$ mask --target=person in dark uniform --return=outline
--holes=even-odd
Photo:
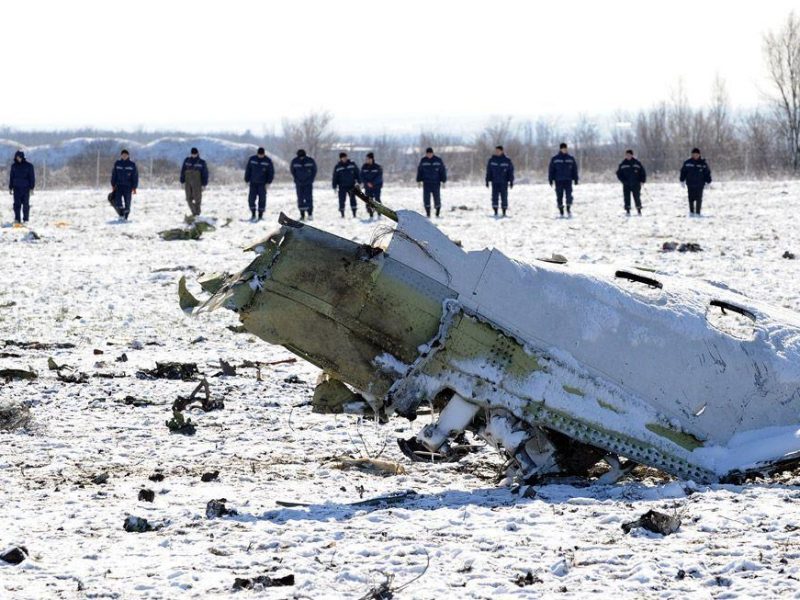
[[[641,203],[641,189],[646,181],[646,172],[644,167],[640,161],[635,158],[633,150],[629,149],[625,151],[625,157],[618,167],[616,174],[617,178],[623,185],[624,208],[627,215],[630,215],[631,205],[631,196],[633,196],[638,215],[641,215],[642,206]]]
[[[190,151],[190,156],[186,157],[181,168],[180,178],[180,182],[185,188],[186,200],[192,215],[197,216],[201,214],[201,210],[202,192],[208,184],[208,170],[206,161],[200,158],[198,149],[193,147]]]
[[[10,169],[9,186],[9,191],[13,196],[14,227],[20,227],[28,223],[30,210],[30,197],[33,193],[35,186],[35,171],[33,165],[27,161],[22,151],[17,151]]]
[[[491,199],[494,215],[498,216],[498,208],[502,207],[502,215],[506,216],[508,205],[508,192],[509,188],[513,188],[514,180],[514,168],[513,163],[505,154],[502,145],[496,146],[494,156],[488,160],[485,180],[487,188],[491,185]]]
[[[711,171],[705,159],[702,158],[699,148],[693,148],[691,152],[691,157],[683,163],[680,173],[680,182],[688,189],[688,198],[690,210],[690,215],[700,215],[701,211],[704,186],[712,183]]]
[[[566,143],[561,143],[559,153],[551,158],[548,177],[550,186],[555,185],[557,203],[560,214],[564,216],[564,208],[563,199],[566,194],[566,210],[568,215],[571,215],[571,208],[573,201],[572,188],[573,182],[576,186],[579,182],[577,161],[568,152],[568,148]]]
[[[425,156],[419,162],[416,180],[423,189],[423,203],[427,217],[431,216],[431,197],[433,197],[434,206],[436,213],[439,218],[441,209],[441,196],[440,189],[445,186],[447,179],[447,170],[445,164],[439,157],[435,155],[432,148],[428,147],[425,152]]]
[[[313,185],[317,172],[317,166],[315,160],[311,157],[309,157],[304,149],[300,149],[296,151],[296,156],[291,162],[290,169],[296,188],[298,208],[301,216],[301,220],[305,220],[307,213],[309,220],[313,220]]]
[[[381,191],[383,183],[383,171],[382,166],[375,162],[373,152],[369,152],[366,156],[366,161],[361,168],[361,179],[364,184],[366,195],[377,203],[381,203]],[[373,210],[368,204],[367,208],[370,218],[373,216]],[[379,212],[377,217],[380,218]]]
[[[111,181],[112,188],[115,194],[116,210],[122,219],[127,220],[129,216],[131,208],[132,196],[136,195],[138,186],[138,170],[136,164],[130,160],[128,151],[123,149],[120,155],[120,159],[115,162],[112,172]]]
[[[345,216],[345,201],[348,195],[353,216],[354,218],[357,214],[357,201],[353,189],[356,184],[360,182],[360,173],[356,164],[349,160],[347,153],[341,152],[339,155],[339,161],[333,169],[332,184],[334,191],[338,188],[339,206],[339,211],[342,218]]]
[[[249,184],[248,204],[251,212],[251,220],[256,221],[256,210],[258,210],[258,221],[262,220],[266,208],[267,186],[271,184],[274,178],[274,167],[271,159],[267,156],[263,147],[259,147],[256,154],[250,157],[247,164],[244,177],[245,182]],[[256,207],[256,197],[259,201]]]

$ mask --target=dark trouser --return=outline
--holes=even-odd
[[[186,200],[192,214],[192,215],[197,216],[201,214],[202,186],[198,176],[197,180],[190,180],[187,176],[185,187]]]
[[[441,185],[440,183],[433,183],[423,182],[423,203],[426,211],[430,211],[431,205],[431,196],[433,196],[434,206],[437,211],[441,208],[441,197],[440,193]]]
[[[624,207],[626,211],[630,211],[631,207],[631,194],[633,197],[637,210],[641,210],[641,185],[623,185]]]
[[[373,187],[371,188],[367,187],[365,191],[367,196],[372,199],[381,204],[381,187]]]
[[[700,214],[702,205],[702,199],[704,186],[690,186],[692,187],[687,187],[688,191],[688,197],[690,209],[690,213]]]
[[[555,184],[557,203],[559,209],[563,209],[563,198],[566,194],[566,203],[568,208],[573,204],[572,185],[572,181],[556,181]]]
[[[508,208],[508,184],[499,184],[491,183],[491,196],[492,206],[495,210],[498,208],[498,202],[500,202],[503,210]]]
[[[310,215],[313,213],[313,183],[298,184],[296,186],[298,210],[305,211]]]
[[[344,211],[346,198],[349,194],[350,202],[350,206],[353,210],[357,209],[357,202],[355,192],[341,186],[338,188],[339,208],[340,211]]]
[[[117,212],[121,216],[126,216],[130,213],[132,197],[132,188],[117,186],[115,196]]]
[[[23,190],[14,188],[13,193],[13,208],[16,222],[27,221],[29,220],[29,215],[30,205],[29,201],[30,195],[30,190]]]
[[[261,184],[251,183],[250,186],[248,198],[248,204],[251,212],[255,212],[256,208],[261,213],[265,212],[266,204],[266,196],[267,198],[266,184]],[[256,198],[258,198],[258,206],[256,207]]]

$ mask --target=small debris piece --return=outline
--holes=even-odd
[[[794,260],[796,257],[794,253],[790,252],[788,250],[783,253],[782,258],[787,259]]]
[[[165,423],[171,432],[190,436],[196,434],[196,426],[192,423],[191,419],[186,419],[181,412],[177,410],[173,410],[173,417]]]
[[[137,376],[148,378],[160,378],[174,380],[185,380],[183,381],[193,380],[199,373],[196,363],[164,362],[156,362],[156,368],[138,371]]]
[[[678,248],[678,252],[702,252],[703,250],[699,243],[682,243]]]
[[[519,587],[524,587],[538,583],[543,583],[542,579],[537,576],[533,575],[531,571],[529,571],[524,575],[520,575],[512,581]]]
[[[0,404],[0,430],[11,431],[15,429],[25,427],[29,424],[31,417],[29,408],[22,404],[14,404],[8,403],[6,404]]]
[[[295,374],[292,374],[282,380],[286,383],[293,384],[303,384],[304,382],[300,377]]]
[[[56,373],[57,379],[65,383],[82,384],[86,384],[90,380],[89,375],[83,372],[73,371],[66,369],[58,370]]]
[[[239,513],[233,509],[228,509],[225,503],[228,501],[224,498],[211,500],[207,503],[206,510],[206,517],[209,519],[220,518],[226,516],[235,516]]]
[[[658,533],[666,536],[676,532],[679,528],[681,524],[681,519],[676,516],[672,516],[662,513],[656,511],[650,510],[639,518],[633,521],[622,524],[622,528],[625,533],[629,533],[634,528],[641,527],[654,533]]]
[[[354,459],[347,457],[336,457],[334,468],[345,470],[353,468],[366,472],[378,475],[398,475],[407,473],[405,469],[401,464],[373,458],[360,458]]]
[[[103,472],[93,476],[91,480],[93,484],[102,485],[108,482],[109,476],[108,472]]]
[[[0,304],[0,308],[10,308],[14,306],[16,306],[17,303],[14,301],[10,301]]]
[[[143,488],[139,491],[138,496],[138,500],[148,502],[154,502],[155,494],[153,490]]]
[[[142,533],[156,530],[146,519],[134,516],[129,516],[124,520],[123,529],[127,532]]]
[[[7,550],[0,554],[0,560],[10,564],[16,565],[22,563],[29,555],[27,548],[23,546],[16,547],[16,546]]]
[[[66,365],[58,365],[52,357],[48,358],[48,369],[52,371],[58,371],[62,369],[66,368]]]
[[[151,481],[156,482],[160,482],[164,480],[165,479],[165,475],[163,473],[157,472],[152,474],[147,478]]]
[[[65,349],[70,349],[75,348],[75,344],[69,343],[44,343],[35,341],[33,342],[21,342],[13,340],[3,340],[4,346],[12,346],[28,350],[42,350]]]
[[[212,472],[207,472],[202,474],[201,477],[201,481],[206,483],[209,482],[217,480],[219,476],[219,471],[210,471]]]
[[[184,411],[194,403],[198,403],[204,412],[208,412],[214,410],[219,410],[224,408],[224,401],[220,399],[215,399],[210,396],[210,387],[206,379],[202,379],[199,383],[188,397],[179,396],[173,404],[173,411]],[[204,398],[200,399],[196,397],[201,390],[204,392]]]
[[[93,354],[96,355],[103,355],[104,353],[104,351],[100,349],[93,349]]]
[[[293,574],[274,578],[266,575],[249,578],[236,578],[233,585],[233,590],[256,590],[269,587],[290,586],[295,585],[295,578]]]
[[[236,376],[236,369],[229,363],[221,359],[220,360],[220,366],[222,370],[222,375],[229,376]]]
[[[121,363],[128,362],[128,358],[126,353],[123,353],[115,359],[115,362]]]
[[[228,328],[227,329],[234,333],[247,333],[247,332],[246,328],[242,325],[230,325],[226,327]]]
[[[149,406],[152,404],[149,400],[139,399],[130,395],[128,395],[122,400],[125,405],[136,407],[142,407]]]
[[[8,369],[0,369],[0,379],[11,380],[35,380],[38,376],[36,372],[32,370],[10,368]]]

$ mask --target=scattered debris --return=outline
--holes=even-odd
[[[93,354],[97,356],[98,355],[103,355],[104,353],[104,351],[100,349],[93,349]]]
[[[345,470],[353,468],[376,475],[398,475],[407,473],[405,468],[400,464],[389,461],[372,458],[359,458],[355,459],[341,456],[334,459],[335,464],[334,468]]]
[[[51,370],[58,371],[62,369],[67,368],[67,366],[63,364],[59,366],[51,356],[49,359],[48,357],[48,369]]]
[[[109,479],[109,472],[101,472],[101,473],[94,475],[91,480],[92,483],[98,485],[103,485],[107,483]]]
[[[354,507],[381,507],[400,504],[407,500],[414,500],[418,495],[414,490],[407,490],[392,494],[359,501],[350,503],[344,503],[343,506]],[[287,501],[277,500],[276,505],[287,508],[300,507],[310,507],[315,504],[305,502],[295,501]]]
[[[37,373],[31,369],[27,370],[23,369],[10,368],[6,369],[0,369],[0,379],[4,379],[8,381],[13,380],[33,380],[38,377]]]
[[[75,344],[69,343],[44,343],[36,341],[32,342],[21,342],[13,340],[3,340],[4,345],[5,347],[12,346],[27,350],[43,350],[66,349],[71,349],[76,347]]]
[[[128,358],[126,353],[123,352],[120,356],[116,357],[115,362],[121,363],[128,362]]]
[[[174,380],[183,380],[185,381],[194,380],[199,373],[196,363],[164,362],[156,362],[156,368],[137,371],[137,377],[144,378],[160,378]]]
[[[171,432],[190,436],[196,434],[196,427],[190,419],[186,419],[180,411],[173,410],[173,418],[165,422]]]
[[[130,395],[127,395],[122,401],[123,404],[130,406],[137,407],[141,407],[150,406],[153,404],[148,400],[140,399]]]
[[[11,431],[20,428],[24,428],[29,424],[31,417],[29,408],[22,404],[16,404],[8,403],[6,404],[0,404],[0,430]]]
[[[201,482],[210,482],[218,480],[219,475],[219,471],[212,471],[210,472],[206,472],[201,475]]]
[[[195,271],[198,269],[194,266],[190,265],[186,265],[184,266],[166,267],[158,268],[151,270],[151,273],[176,272],[189,271]]]
[[[543,583],[542,579],[537,576],[533,575],[532,571],[527,571],[526,575],[520,575],[512,581],[519,587],[524,587],[529,586],[534,584]]]
[[[24,235],[21,239],[26,242],[30,242],[37,241],[41,239],[41,236],[31,229],[29,232]]]
[[[681,253],[690,252],[702,252],[703,250],[699,243],[677,243],[679,242],[663,242],[661,250],[663,252],[670,252],[677,251]]]
[[[293,573],[282,577],[272,577],[265,575],[249,578],[235,578],[233,586],[233,590],[258,590],[269,587],[287,586],[291,586],[295,585],[295,578]]]
[[[228,325],[227,328],[230,331],[234,333],[247,333],[247,329],[242,325]]]
[[[17,303],[14,301],[10,301],[8,302],[7,302],[0,304],[0,308],[10,308],[14,306],[16,306]]]
[[[196,220],[184,227],[170,229],[158,232],[158,234],[164,241],[189,240],[199,240],[203,233],[215,231],[215,226],[210,222],[206,220]]]
[[[196,338],[190,342],[192,345],[204,342],[208,340],[209,339],[201,335]]]
[[[173,404],[173,411],[182,411],[190,407],[193,403],[197,403],[204,412],[208,412],[214,410],[219,410],[224,408],[224,401],[221,399],[215,399],[210,396],[210,387],[206,379],[202,379],[199,383],[188,397],[179,396]],[[205,396],[201,399],[197,398],[198,393],[202,390]]]
[[[161,472],[157,472],[152,474],[147,478],[151,481],[156,482],[160,482],[164,480],[165,479],[165,475]]]
[[[124,520],[123,529],[127,532],[142,533],[156,530],[157,528],[150,524],[147,519],[134,516],[129,516]]]
[[[793,260],[797,257],[796,256],[794,253],[790,252],[788,250],[783,253],[782,258],[787,259]]]
[[[61,381],[66,383],[81,384],[87,384],[90,378],[89,375],[83,372],[73,371],[68,367],[56,371],[56,377]]]
[[[226,504],[227,500],[224,498],[211,500],[207,503],[206,510],[206,517],[209,519],[220,518],[226,516],[235,516],[239,514],[236,510],[227,508]]]
[[[220,359],[220,368],[222,369],[221,373],[217,373],[215,376],[223,375],[226,376],[236,376],[236,370],[234,366],[224,360]]]
[[[632,529],[640,527],[652,532],[661,534],[665,536],[676,532],[679,528],[681,524],[681,519],[677,516],[672,516],[662,513],[656,511],[650,510],[639,518],[633,521],[622,524],[622,528],[625,533],[629,533]]]
[[[152,490],[143,488],[139,491],[138,496],[139,501],[149,502],[153,503],[155,496],[155,492]]]
[[[456,206],[451,206],[450,211],[450,212],[461,211],[472,211],[475,209],[474,208],[464,205],[458,205]]]
[[[293,374],[288,376],[282,380],[286,383],[293,384],[301,384],[305,383],[300,377],[295,374]]]
[[[0,554],[0,560],[9,564],[18,565],[28,558],[29,554],[27,548],[23,546],[15,546],[1,553]]]

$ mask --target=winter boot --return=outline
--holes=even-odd
[[[571,205],[568,204],[566,208],[567,214],[567,215],[571,217]]]
[[[339,210],[341,217],[342,218],[346,217],[345,216],[345,212],[344,209],[340,209],[340,212]]]
[[[302,210],[300,212],[300,219],[301,221],[305,221],[306,217],[306,211]]]
[[[631,213],[630,214],[630,209],[625,209],[626,216],[628,216],[629,217]]]
[[[441,207],[437,207],[435,210],[435,214],[438,219],[440,216]]]
[[[249,219],[253,222],[255,222],[256,218],[256,212],[255,210],[251,210],[251,219]]]
[[[357,214],[357,210],[356,208],[352,208],[352,212],[353,218],[356,218]]]
[[[637,212],[638,216],[641,216],[642,214],[642,210],[641,208],[637,208]]]
[[[560,206],[558,207],[560,214],[560,216],[563,217],[564,215],[564,208]]]
[[[493,207],[494,216],[498,216],[498,209],[497,207]]]
[[[431,209],[426,207],[425,209],[426,215],[429,219],[431,215]]]
[[[506,207],[505,209],[504,207],[502,210],[502,216],[505,217],[506,217],[507,211]]]
[[[258,211],[258,221],[264,220],[263,219],[264,211]]]

